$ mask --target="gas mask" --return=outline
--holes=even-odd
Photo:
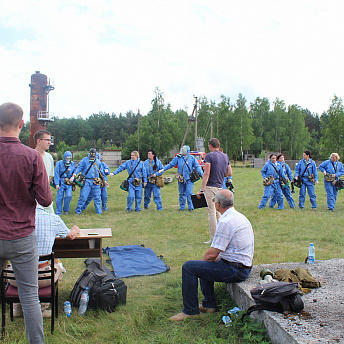
[[[89,160],[92,162],[94,162],[96,158],[96,149],[92,148],[90,149]]]
[[[68,166],[68,168],[71,164],[71,158],[72,157],[68,156],[65,158],[66,162],[66,166]]]
[[[186,155],[187,153],[187,147],[186,146],[182,146],[180,152],[181,155]]]

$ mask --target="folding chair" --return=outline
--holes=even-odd
[[[41,256],[39,257],[39,261],[45,261],[50,260],[50,269],[43,271],[38,271],[38,280],[45,280],[50,279],[51,285],[44,288],[39,288],[39,296],[40,302],[50,303],[52,312],[51,317],[51,334],[53,334],[54,328],[54,321],[55,317],[58,318],[58,281],[54,282],[55,278],[54,259],[54,253],[50,253],[52,254]],[[10,318],[13,322],[13,303],[20,303],[18,292],[18,289],[10,284],[9,284],[8,280],[15,280],[14,274],[12,270],[3,269],[0,279],[1,292],[2,314],[2,336],[4,336],[5,332],[6,304],[10,304]]]

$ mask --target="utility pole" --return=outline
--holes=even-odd
[[[211,114],[211,123],[210,134],[210,138],[213,138],[213,114]]]
[[[198,136],[197,135],[198,128],[197,121],[197,117],[198,101],[198,97],[194,96],[193,96],[195,99],[194,111],[195,113],[195,137],[194,148],[195,146],[194,150],[197,150],[196,140]]]

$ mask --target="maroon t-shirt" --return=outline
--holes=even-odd
[[[19,239],[29,235],[35,230],[35,215],[36,201],[40,204],[47,207],[52,203],[52,195],[47,174],[42,157],[39,152],[20,143],[20,139],[13,137],[0,137],[0,239],[7,240]]]
[[[230,162],[228,156],[218,150],[214,151],[206,154],[205,159],[204,158],[205,163],[209,163],[211,164],[210,175],[207,184],[207,186],[209,186],[221,188],[223,187],[224,178],[227,170],[228,165],[230,165]]]

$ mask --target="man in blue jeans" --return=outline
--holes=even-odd
[[[38,257],[37,242],[35,230],[35,217],[36,201],[46,208],[52,203],[52,193],[50,189],[48,175],[41,154],[37,151],[20,144],[19,135],[24,123],[23,116],[23,110],[18,105],[11,103],[0,104],[0,273],[5,261],[10,259],[18,287],[19,298],[23,309],[26,332],[29,343],[44,344],[43,320],[38,295]]]
[[[251,271],[254,248],[254,236],[251,224],[246,217],[234,209],[234,199],[232,191],[220,189],[215,196],[215,207],[221,214],[211,246],[205,253],[202,260],[193,260],[185,262],[182,268],[182,287],[183,303],[184,307],[181,313],[180,313],[168,319],[172,321],[182,321],[188,318],[198,317],[200,312],[207,313],[214,313],[216,308],[214,292],[214,282],[227,282],[225,283],[240,282],[246,280]],[[202,304],[198,305],[198,279],[200,279],[201,290],[204,296]]]

